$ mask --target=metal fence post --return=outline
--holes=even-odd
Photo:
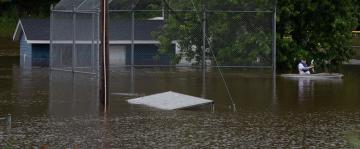
[[[51,71],[53,68],[53,58],[54,60],[53,53],[53,36],[52,38],[53,34],[53,12],[54,14],[53,10],[53,6],[51,3],[50,10],[50,34],[49,32],[50,36],[50,45],[49,49],[50,47],[49,56],[49,65]]]
[[[73,16],[73,35],[72,40],[73,38],[72,43],[72,70],[73,74],[75,72],[76,62],[76,42],[75,44],[76,40],[75,42],[76,38],[76,11],[75,0],[73,2],[73,12],[72,10]]]
[[[91,24],[92,38],[91,42],[92,40],[91,47],[91,72],[93,72],[94,74],[95,70],[95,64],[94,59],[95,55],[94,52],[95,54],[94,50],[95,50],[94,46],[95,42],[94,43],[95,37],[95,17],[94,13],[91,13],[92,17]]]
[[[97,22],[96,29],[96,36],[97,34],[96,40],[97,52],[98,50],[97,55],[96,63],[98,76],[100,79],[100,72],[101,74],[100,70],[101,71],[100,65],[101,57],[100,59],[101,54],[99,53],[101,53],[100,48],[100,37],[101,39],[100,32],[100,9],[98,9],[96,13],[97,19],[96,24]]]
[[[205,98],[206,96],[206,19],[207,15],[205,1],[204,2],[203,6],[203,10],[202,27],[203,37],[202,41],[203,46],[202,53],[202,97]]]
[[[132,1],[131,18],[131,87],[130,85],[131,89],[130,88],[131,92],[131,93],[135,93],[135,77],[134,58],[135,46],[134,48],[135,32],[134,34],[135,30],[135,11],[134,13],[135,6],[134,1]]]
[[[11,115],[12,114],[8,114],[7,119],[7,128],[10,129],[11,129],[12,120]]]
[[[134,66],[134,39],[135,37],[134,38],[135,34],[134,36],[135,22],[135,15],[134,8],[135,10],[134,2],[132,2],[131,17],[132,17],[131,20],[131,66]]]
[[[273,18],[273,32],[272,30],[273,34],[273,44],[272,42],[273,50],[272,56],[273,58],[273,77],[276,77],[276,70],[277,72],[276,68],[277,70],[276,63],[276,51],[277,53],[276,44],[276,33],[277,35],[276,30],[276,14],[277,16],[276,9],[276,3],[274,7]]]
[[[273,101],[274,103],[277,97],[276,89],[277,87],[276,76],[277,72],[275,71],[277,71],[276,62],[276,54],[277,50],[276,43],[276,37],[277,31],[276,33],[276,28],[277,22],[276,24],[277,15],[276,11],[277,7],[277,1],[275,1],[273,16],[273,81],[272,79],[273,85]]]
[[[203,16],[202,22],[203,36],[202,38],[203,42],[202,57],[202,65],[203,69],[206,69],[206,16],[207,18],[206,12],[206,8],[205,3],[204,1]]]
[[[206,68],[203,68],[202,71],[202,91],[201,96],[202,98],[206,98]]]

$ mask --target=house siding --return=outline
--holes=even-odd
[[[170,65],[171,63],[171,56],[168,54],[161,54],[160,55],[158,46],[153,44],[143,44],[139,45],[135,45],[134,50],[134,64],[137,65]],[[131,65],[131,45],[126,45],[126,65]],[[170,54],[175,54],[175,45],[173,45],[171,50]]]
[[[27,42],[24,35],[22,33],[20,40],[20,66],[23,68],[32,68],[32,66],[48,66],[49,62],[49,44],[31,44],[27,43]]]
[[[49,44],[29,44],[23,35],[21,35],[20,42],[20,66],[24,68],[32,68],[32,66],[49,66],[49,59],[50,61],[49,52],[50,48]],[[173,45],[170,54],[160,54],[158,46],[154,44],[139,44],[135,46],[134,57],[134,65],[171,65],[171,55],[175,55],[175,45]],[[123,46],[127,47],[126,48],[126,65],[131,65],[131,46],[132,45],[128,44]],[[79,60],[81,56],[82,57],[88,57],[87,55],[89,54],[86,47],[79,48],[77,46],[78,50]],[[81,61],[77,61],[78,65],[82,65]]]
[[[27,68],[31,69],[32,65],[32,48],[31,44],[27,43],[27,42],[24,35],[22,33],[20,40],[20,66],[23,68]]]

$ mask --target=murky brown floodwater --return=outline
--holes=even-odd
[[[33,68],[29,71],[18,67],[18,57],[0,57],[0,117],[12,114],[12,129],[6,128],[4,122],[0,122],[0,148],[25,148],[36,147],[65,148],[209,148],[261,148],[280,147],[289,148],[306,147],[343,148],[360,147],[360,66],[343,66],[342,73],[346,76],[341,80],[325,80],[287,79],[279,78],[275,80],[264,71],[260,73],[253,70],[224,70],[224,74],[233,97],[233,101],[230,100],[218,73],[214,70],[208,70],[205,83],[201,70],[153,68],[137,68],[132,76],[130,69],[119,69],[111,71],[111,80],[110,89],[111,93],[133,94],[146,95],[170,90],[201,97],[205,97],[215,101],[215,111],[213,112],[208,108],[172,111],[163,111],[141,106],[129,105],[125,100],[133,97],[116,95],[112,94],[110,100],[110,111],[106,116],[101,112],[98,96],[98,82],[96,78],[89,75],[75,75],[63,72],[49,72],[48,68]],[[236,111],[231,107],[236,104]]]

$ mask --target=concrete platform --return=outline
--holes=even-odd
[[[211,104],[214,102],[211,100],[205,99],[187,95],[169,91],[170,92],[166,92],[138,98],[127,100],[129,104],[138,104],[156,108],[164,110],[173,110],[189,108],[198,106],[202,105]]]

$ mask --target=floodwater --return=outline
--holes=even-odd
[[[110,105],[108,113],[104,113],[99,102],[98,81],[93,75],[78,74],[56,71],[50,72],[48,68],[40,68],[24,69],[19,66],[19,57],[0,57],[0,117],[12,114],[11,128],[5,126],[5,122],[0,122],[0,148],[148,148],[298,148],[360,148],[360,66],[352,65],[343,66],[341,72],[346,76],[342,79],[320,80],[272,78],[266,70],[260,71],[250,70],[236,70],[224,69],[224,76],[230,91],[232,99],[231,101],[219,74],[215,69],[207,69],[205,79],[202,70],[182,68],[158,68],[116,69],[111,71],[110,80]],[[215,104],[214,110],[206,107],[187,110],[164,111],[142,106],[127,104],[126,99],[134,98],[130,94],[145,95],[169,91],[169,90],[214,100]]]

